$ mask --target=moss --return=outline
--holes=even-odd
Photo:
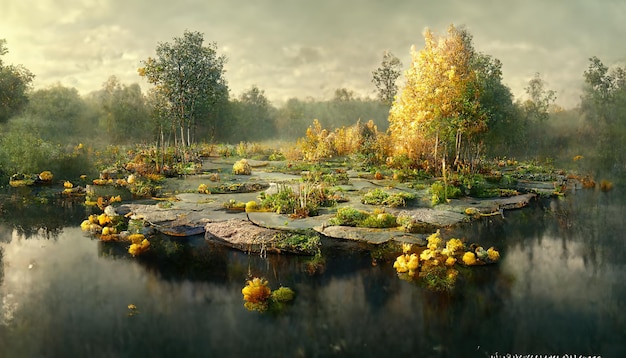
[[[364,194],[361,200],[362,204],[377,205],[382,205],[390,207],[402,207],[406,206],[406,201],[415,199],[415,195],[408,193],[396,193],[390,194],[379,188],[368,191],[366,194]]]
[[[271,292],[271,294],[270,299],[275,302],[279,302],[284,303],[289,302],[293,300],[295,296],[295,292],[291,289],[288,287],[284,287],[282,286],[277,289]]]
[[[307,232],[295,233],[288,233],[284,232],[276,235],[273,242],[273,243],[276,248],[289,251],[312,255],[319,254],[321,246],[321,241],[319,235],[312,231],[305,231]]]
[[[351,207],[342,207],[337,210],[336,216],[329,221],[329,225],[344,226],[356,226],[364,220],[369,216],[369,214]]]

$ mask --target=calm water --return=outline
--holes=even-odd
[[[208,244],[200,237],[177,243],[162,240],[160,254],[135,259],[128,256],[123,246],[104,244],[85,236],[77,226],[90,213],[81,205],[25,205],[19,200],[4,204],[0,226],[1,267],[0,276],[0,357],[171,357],[175,356],[270,357],[382,356],[397,353],[425,357],[488,357],[492,354],[591,354],[613,357],[626,357],[626,253],[623,191],[618,188],[608,194],[586,190],[563,200],[541,201],[526,209],[506,213],[506,219],[485,220],[444,234],[499,247],[503,258],[499,265],[463,270],[457,291],[451,295],[435,294],[416,284],[399,280],[389,262],[372,265],[371,253],[352,244],[343,243],[325,251],[325,263],[314,266],[304,257],[270,257],[264,259]],[[267,277],[271,287],[288,286],[298,293],[294,303],[281,312],[261,314],[244,309],[241,292],[248,275]],[[135,315],[129,315],[129,303],[137,306]]]

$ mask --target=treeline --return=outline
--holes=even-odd
[[[57,84],[44,89],[39,89],[27,94],[26,104],[20,114],[14,116],[4,124],[4,137],[13,132],[28,132],[41,140],[53,143],[89,143],[101,146],[144,143],[149,144],[158,136],[159,125],[151,98],[143,93],[138,84],[122,84],[115,76],[111,76],[100,89],[82,97],[76,89]],[[197,120],[192,135],[197,142],[215,142],[236,144],[241,141],[292,140],[302,137],[315,118],[324,126],[333,128],[352,125],[359,120],[364,121],[372,120],[384,131],[387,126],[388,106],[374,99],[363,99],[355,97],[352,91],[345,89],[338,89],[334,98],[329,100],[303,99],[291,98],[281,107],[276,107],[266,98],[263,90],[254,86],[239,96],[217,104],[211,114]]]
[[[279,107],[270,102],[261,88],[254,86],[235,97],[230,93],[221,68],[223,58],[215,55],[215,45],[203,47],[201,34],[186,32],[184,38],[176,38],[173,45],[163,44],[157,49],[158,58],[145,60],[139,72],[155,86],[145,94],[138,84],[123,84],[113,75],[97,90],[82,97],[75,89],[59,84],[34,91],[29,88],[34,75],[21,66],[3,64],[2,57],[7,51],[4,41],[0,41],[0,175],[5,176],[18,172],[38,172],[42,164],[55,165],[49,158],[58,158],[60,167],[64,157],[77,155],[76,149],[80,142],[96,148],[105,148],[109,145],[155,144],[162,148],[199,143],[230,143],[267,141],[277,139],[293,142],[319,130],[319,138],[359,123],[369,124],[381,138],[376,148],[382,151],[368,157],[379,159],[382,166],[386,157],[405,156],[415,164],[427,162],[441,169],[440,163],[466,165],[474,161],[492,157],[556,161],[560,165],[575,165],[581,168],[624,173],[625,162],[622,144],[626,137],[626,70],[618,66],[610,68],[594,57],[584,73],[583,95],[577,108],[565,110],[556,105],[556,93],[549,89],[538,73],[529,80],[524,99],[515,99],[507,86],[503,84],[500,60],[474,50],[471,35],[465,30],[451,26],[447,36],[438,37],[427,31],[426,46],[422,51],[412,50],[414,61],[405,74],[405,86],[399,94],[395,85],[400,63],[386,51],[380,68],[372,73],[379,91],[377,99],[357,98],[350,89],[339,88],[329,100],[291,98]],[[205,76],[212,90],[206,92],[202,82],[184,88],[170,75],[177,62],[198,64],[192,59],[175,59],[170,53],[174,47],[207,50],[206,72],[215,76]],[[187,77],[196,81],[198,68],[183,65],[188,71]]]

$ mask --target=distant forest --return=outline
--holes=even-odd
[[[230,94],[225,79],[208,87],[214,92],[203,93],[199,100],[186,107],[178,122],[167,120],[175,113],[183,112],[182,98],[190,96],[189,91],[173,86],[162,72],[168,52],[177,46],[199,46],[213,55],[211,66],[220,61],[216,45],[203,46],[201,33],[186,33],[184,37],[175,39],[169,48],[158,48],[156,57],[142,62],[139,73],[156,87],[144,93],[138,84],[123,84],[113,75],[98,89],[86,95],[80,95],[76,89],[59,84],[46,88],[32,90],[31,85],[34,75],[23,66],[3,63],[1,57],[9,51],[5,40],[0,40],[0,172],[4,177],[16,171],[38,170],[23,163],[40,162],[52,152],[62,152],[83,142],[98,148],[114,145],[150,144],[159,141],[175,144],[177,138],[186,138],[187,143],[293,142],[304,136],[314,119],[331,132],[337,129],[372,121],[382,133],[390,129],[390,113],[407,92],[407,88],[397,91],[396,80],[401,73],[407,78],[407,87],[411,85],[411,68],[400,71],[400,64],[391,53],[385,53],[380,68],[372,70],[372,89],[378,89],[378,98],[359,98],[348,88],[338,88],[331,99],[290,99],[280,107],[275,107],[266,97],[263,89],[255,86],[238,95]],[[476,51],[469,61],[482,60],[482,65],[471,62],[499,86],[497,91],[482,90],[472,94],[481,103],[483,123],[479,133],[472,138],[480,156],[551,161],[558,165],[577,166],[618,176],[626,171],[623,144],[626,139],[626,69],[618,66],[607,66],[594,56],[589,61],[589,68],[580,74],[585,80],[580,104],[576,108],[564,109],[556,105],[556,93],[547,88],[539,73],[528,82],[525,98],[514,99],[508,88],[501,83],[500,61]],[[471,44],[471,36],[463,31],[456,33],[466,45]],[[224,73],[221,67],[213,68],[220,76]],[[198,83],[198,92],[206,89],[203,83]],[[484,88],[493,88],[489,83],[483,83]],[[410,131],[409,126],[399,130]]]

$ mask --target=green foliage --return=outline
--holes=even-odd
[[[279,184],[277,192],[269,195],[262,192],[259,197],[260,199],[260,204],[262,208],[281,214],[289,214],[294,213],[296,206],[296,196],[291,187],[286,185],[281,185]]]
[[[584,73],[585,82],[581,104],[581,109],[585,120],[582,127],[584,138],[576,142],[578,147],[582,143],[592,143],[589,154],[597,167],[599,163],[603,170],[613,170],[620,167],[624,173],[625,161],[623,153],[623,144],[626,139],[626,124],[623,119],[626,112],[626,66],[614,66],[610,69],[596,57],[592,57],[588,68]]]
[[[115,76],[111,76],[103,85],[102,90],[92,94],[92,100],[102,113],[99,119],[99,125],[100,133],[105,133],[109,143],[125,143],[130,144],[152,139],[154,134],[152,130],[153,123],[151,123],[149,108],[138,84],[133,84],[129,86],[122,84]]]
[[[25,110],[25,116],[24,120],[38,129],[41,136],[44,140],[61,143],[68,140],[73,141],[83,141],[85,136],[91,133],[91,138],[97,138],[98,130],[97,126],[94,122],[97,112],[91,111],[76,89],[64,87],[60,85],[55,85],[48,88],[38,90],[31,94],[29,103]]]
[[[272,301],[284,303],[292,301],[295,297],[295,292],[291,289],[290,288],[281,286],[277,289],[271,292],[270,299]]]
[[[406,201],[415,199],[415,195],[409,193],[401,192],[390,194],[382,189],[377,188],[369,191],[365,194],[363,196],[361,200],[362,204],[377,205],[381,205],[391,207],[402,207],[406,206]]]
[[[229,124],[228,128],[224,128],[225,132],[225,137],[232,140],[246,141],[267,139],[273,137],[277,132],[274,119],[274,110],[269,101],[265,96],[264,91],[253,85],[252,88],[242,93],[238,100],[231,101],[229,104]]]
[[[29,70],[20,65],[4,65],[2,58],[9,51],[6,47],[6,40],[0,38],[0,123],[4,123],[10,118],[20,113],[28,101],[27,94],[34,76]]]
[[[318,211],[321,206],[330,206],[334,205],[334,201],[330,199],[326,188],[320,185],[305,182],[299,185],[297,191],[293,191],[292,187],[284,184],[279,184],[277,192],[267,195],[263,191],[259,197],[261,202],[260,204],[263,209],[276,212],[280,214],[289,214],[295,217],[304,217],[317,215]]]
[[[211,107],[221,102],[225,102],[228,97],[228,87],[223,75],[226,57],[217,55],[217,45],[213,43],[207,46],[203,45],[204,39],[202,33],[185,31],[182,37],[174,38],[173,44],[167,43],[160,43],[156,49],[156,58],[149,58],[142,62],[143,67],[139,69],[139,74],[147,79],[149,83],[154,84],[154,95],[162,113],[161,117],[172,119],[171,126],[179,128],[180,132],[180,140],[183,146],[191,144],[190,132],[201,118],[209,118]]]
[[[398,226],[395,215],[383,212],[378,212],[370,213],[350,207],[342,207],[337,210],[336,216],[329,220],[329,224],[335,226],[349,226],[356,227],[379,228],[390,228]]]
[[[398,226],[396,217],[389,213],[382,212],[380,213],[374,213],[369,215],[361,222],[357,225],[361,227],[372,228],[392,228]]]
[[[430,189],[431,193],[431,203],[434,205],[445,203],[449,199],[460,197],[462,193],[458,187],[449,184],[447,185],[441,181],[437,181],[432,184]]]
[[[315,255],[320,253],[321,243],[319,235],[313,231],[307,232],[300,233],[284,233],[278,234],[273,243],[277,248],[306,254]]]
[[[446,292],[450,291],[455,288],[456,279],[456,275],[449,272],[455,269],[446,268],[445,266],[436,265],[432,265],[424,268],[420,274],[423,278],[424,282],[429,289],[436,291]]]
[[[339,226],[359,226],[359,224],[369,217],[369,214],[363,211],[350,207],[341,207],[337,209],[336,216],[328,221],[330,225]]]
[[[16,173],[32,174],[48,170],[52,171],[57,178],[69,179],[74,180],[84,174],[95,175],[97,171],[93,163],[93,158],[87,149],[81,146],[71,147],[63,146],[42,140],[37,131],[28,125],[16,123],[10,123],[4,133],[0,137],[0,176],[5,178]]]

